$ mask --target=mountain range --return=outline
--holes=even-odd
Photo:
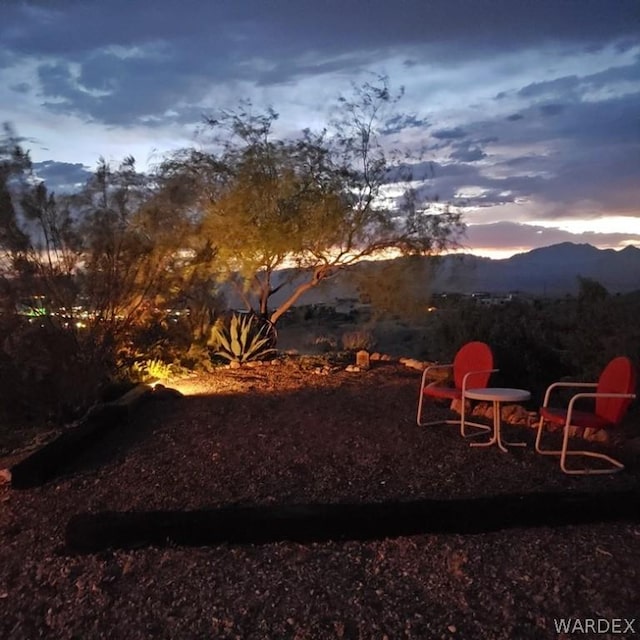
[[[529,295],[554,297],[578,293],[579,276],[596,280],[611,293],[626,293],[640,289],[640,248],[629,246],[621,250],[599,249],[591,245],[566,242],[514,255],[506,259],[493,259],[466,254],[450,254],[434,259],[424,257],[407,269],[407,278],[412,278],[419,289],[427,288],[433,293],[463,293],[485,292],[499,294],[518,292]],[[352,267],[352,277],[341,276],[314,289],[300,299],[298,304],[330,303],[338,300],[358,297],[357,277],[384,278],[385,271],[396,261],[367,261]],[[276,281],[293,277],[293,284],[302,280],[289,270],[283,270]],[[287,295],[284,289],[271,302],[277,306]]]
[[[631,245],[619,251],[611,249],[598,249],[591,245],[566,242],[514,255],[508,259],[496,260],[469,255],[444,257],[436,275],[434,290],[453,291],[468,293],[478,290],[499,293],[518,291],[529,294],[553,296],[576,293],[579,285],[578,276],[597,280],[612,293],[623,293],[640,289],[640,249]]]

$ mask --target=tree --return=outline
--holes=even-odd
[[[366,258],[378,257],[389,251],[399,254],[434,254],[454,243],[463,229],[460,215],[449,210],[431,211],[427,203],[419,199],[416,190],[405,189],[401,197],[390,203],[384,190],[399,180],[398,165],[388,161],[380,134],[384,110],[396,104],[383,77],[376,83],[354,88],[354,96],[339,100],[342,116],[331,124],[331,131],[313,132],[306,130],[298,138],[282,139],[274,137],[273,126],[278,116],[273,110],[255,116],[247,105],[206,121],[209,125],[227,136],[217,139],[222,151],[212,155],[207,167],[217,169],[203,181],[202,192],[206,194],[203,202],[202,233],[212,243],[221,262],[227,266],[227,278],[237,285],[249,307],[274,323],[304,294],[322,282]],[[298,279],[276,282],[275,272],[286,266],[296,266]],[[274,294],[289,285],[289,294],[277,309],[269,309],[269,302]],[[194,171],[194,164],[186,163]]]
[[[133,157],[127,158],[114,170],[103,159],[89,180],[76,194],[57,198],[31,174],[28,154],[11,138],[5,138],[0,147],[0,242],[3,291],[8,302],[5,320],[15,315],[15,303],[37,294],[45,298],[48,313],[38,319],[37,323],[15,327],[4,346],[10,353],[15,371],[28,371],[27,361],[40,358],[45,364],[38,363],[43,383],[51,388],[63,380],[74,380],[72,404],[76,406],[94,400],[97,388],[114,373],[124,348],[135,354],[132,336],[156,320],[159,309],[184,294],[185,279],[191,279],[200,262],[210,260],[210,255],[192,250],[193,222],[185,209],[175,205],[174,194],[162,176],[147,176],[137,171]]]

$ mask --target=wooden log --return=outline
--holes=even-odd
[[[125,422],[133,407],[143,398],[151,394],[152,388],[147,385],[138,385],[117,400],[98,406],[83,419],[79,425],[70,428],[62,433],[58,437],[19,462],[10,469],[11,484],[13,488],[24,489],[42,485],[58,474],[84,451],[106,433],[110,429]]]
[[[111,548],[132,548],[167,545],[200,546],[223,544],[258,544],[286,541],[304,543],[334,540],[367,540],[430,533],[474,534],[516,527],[552,527],[599,522],[623,521],[640,522],[640,496],[637,492],[625,492],[509,495],[455,500],[425,500],[409,502],[362,504],[318,504],[283,506],[230,507],[207,510],[85,513],[72,517],[66,527],[66,545],[69,552],[89,553]]]

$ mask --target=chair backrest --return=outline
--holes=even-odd
[[[614,393],[629,394],[635,392],[636,382],[636,373],[630,358],[621,356],[613,359],[608,363],[600,375],[596,393]],[[614,425],[620,422],[633,399],[603,398],[596,398],[595,414],[607,420],[610,424]]]
[[[463,379],[466,374],[473,371],[485,371],[493,369],[493,355],[491,349],[486,343],[475,341],[466,344],[458,351],[454,359],[453,367],[454,383],[456,388],[462,389]],[[467,388],[483,388],[487,386],[491,373],[477,373],[467,378]]]

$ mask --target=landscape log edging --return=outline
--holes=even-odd
[[[40,486],[59,474],[60,470],[70,463],[110,429],[126,420],[141,401],[149,397],[153,389],[150,385],[139,384],[114,401],[100,404],[95,407],[76,425],[67,429],[56,438],[35,451],[11,467],[6,475],[10,476],[11,486],[16,489],[24,489]]]
[[[476,534],[517,527],[549,527],[608,522],[640,523],[640,493],[628,490],[616,492],[511,494],[478,498],[365,504],[314,504],[285,506],[223,507],[215,509],[183,511],[151,511],[82,513],[73,516],[67,524],[65,536],[66,549],[70,553],[94,553],[111,548],[138,548],[148,546],[209,546],[223,544],[261,544],[285,541],[302,543],[355,540],[370,540],[422,534]]]

